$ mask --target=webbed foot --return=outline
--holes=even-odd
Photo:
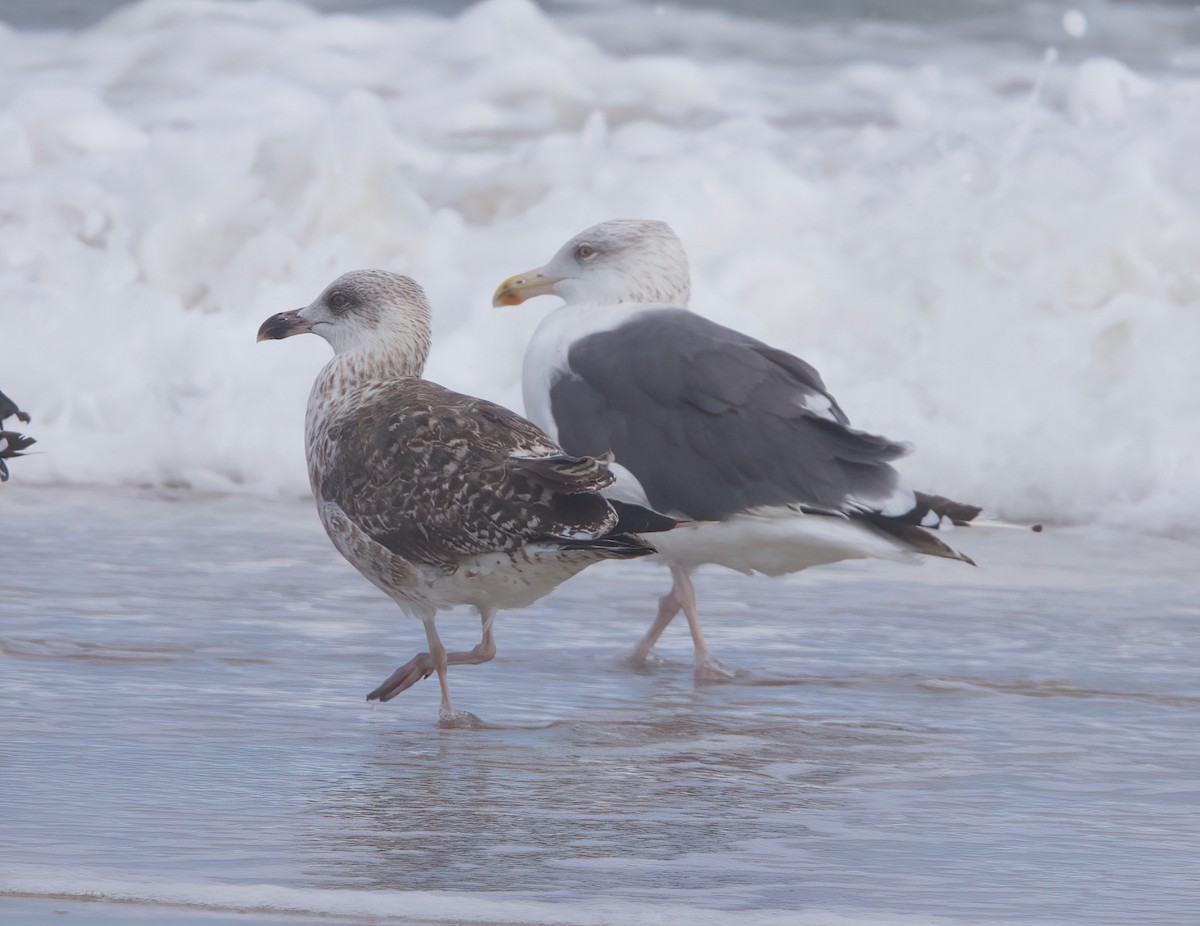
[[[429,653],[420,653],[407,663],[398,668],[382,683],[365,697],[370,700],[388,701],[417,682],[430,676],[436,669],[436,665]]]
[[[695,683],[700,684],[718,684],[732,682],[740,675],[737,670],[727,668],[712,656],[707,656],[695,664]]]
[[[667,664],[667,660],[660,656],[652,649],[643,650],[636,648],[618,659],[620,663],[631,668],[640,669],[646,669],[661,666]]]

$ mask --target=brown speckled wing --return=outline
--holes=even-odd
[[[611,483],[612,475],[596,459],[567,457],[544,433],[523,418],[493,403],[458,394],[423,380],[405,379],[389,384],[331,426],[319,486],[321,497],[338,505],[369,537],[412,562],[449,565],[482,553],[517,550],[530,542],[549,539],[573,540],[597,537],[614,528],[618,518],[597,490]]]

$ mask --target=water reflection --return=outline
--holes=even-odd
[[[486,730],[467,735],[380,731],[364,764],[327,788],[324,809],[350,858],[334,868],[339,881],[349,876],[378,888],[507,890],[518,884],[537,884],[541,890],[600,894],[614,890],[633,896],[662,889],[696,890],[735,885],[746,877],[745,846],[772,844],[780,854],[774,861],[752,852],[766,882],[771,868],[795,883],[795,851],[803,854],[809,811],[840,802],[839,783],[849,776],[909,764],[912,753],[926,750],[930,734],[902,728],[884,729],[813,722],[785,723],[739,712],[709,712],[704,704],[681,710],[650,703],[642,720],[620,715],[524,730]],[[712,856],[725,857],[724,873],[706,864],[669,864]]]

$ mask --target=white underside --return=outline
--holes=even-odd
[[[657,549],[661,560],[691,570],[706,564],[717,564],[745,573],[759,573],[775,576],[801,571],[812,566],[859,558],[877,558],[913,562],[918,558],[910,549],[854,521],[830,516],[805,514],[789,508],[769,508],[736,515],[719,522],[698,522],[682,525],[671,531],[647,536]]]
[[[430,567],[418,567],[419,583],[411,591],[422,596],[433,608],[446,609],[461,605],[470,605],[481,609],[502,610],[526,607],[553,591],[557,586],[602,557],[584,550],[565,552],[557,545],[536,545],[527,546],[518,554],[497,553],[478,556],[465,562],[449,573]]]
[[[367,578],[390,597],[408,614],[426,620],[432,619],[437,611],[467,605],[490,611],[526,607],[546,595],[564,581],[603,558],[593,550],[563,550],[558,544],[540,543],[531,544],[514,553],[489,553],[470,558],[450,569],[411,562],[393,553],[369,537],[335,504],[318,500],[318,512],[330,538],[339,552]]]
[[[739,513],[723,520],[685,523],[668,532],[650,534],[645,537],[658,551],[657,560],[681,566],[689,571],[706,564],[716,564],[748,574],[757,573],[776,576],[797,572],[810,567],[849,559],[874,558],[913,562],[919,559],[909,547],[867,527],[859,521],[834,516],[809,514],[788,506],[775,506]],[[651,507],[639,481],[623,465],[609,464],[617,481],[603,493],[610,498]]]

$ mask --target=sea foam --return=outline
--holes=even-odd
[[[1200,518],[1197,352],[1200,348],[1200,83],[1181,68],[1150,68],[1087,50],[1093,35],[1140,29],[1137,11],[1089,5],[1088,30],[1061,54],[905,25],[807,26],[739,20],[721,12],[625,5],[600,13],[546,13],[527,0],[486,0],[451,18],[418,11],[335,16],[290,3],[145,0],[82,32],[30,33],[0,28],[0,386],[32,412],[41,455],[16,461],[13,478],[30,483],[165,484],[254,493],[304,493],[302,418],[308,388],[328,349],[316,338],[255,345],[255,329],[267,314],[305,304],[339,272],[371,265],[410,274],[427,287],[437,316],[430,378],[517,407],[523,345],[554,299],[496,311],[489,296],[500,279],[545,261],[568,236],[617,215],[663,218],[677,228],[693,259],[695,310],[796,352],[815,364],[857,425],[915,443],[904,470],[913,484],[982,504],[1003,516],[1186,533]]]

